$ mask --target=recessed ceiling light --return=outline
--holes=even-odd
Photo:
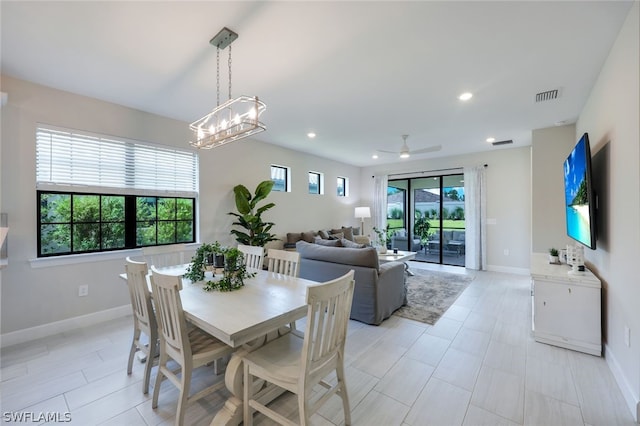
[[[307,137],[312,139],[316,137],[316,133],[312,132],[308,132],[310,133],[307,133]]]
[[[469,92],[464,92],[466,93],[462,93],[458,98],[458,99],[463,101],[467,101],[473,97],[473,94]]]
[[[376,153],[375,152],[372,156],[373,159],[377,159],[378,158],[378,154]]]
[[[491,143],[495,142],[495,138],[494,137],[490,137],[486,139],[486,142]]]

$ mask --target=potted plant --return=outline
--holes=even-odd
[[[194,282],[205,280],[205,271],[208,266],[214,266],[216,257],[224,256],[223,275],[221,279],[207,281],[204,287],[206,291],[216,290],[223,291],[229,291],[241,288],[244,284],[244,279],[252,277],[256,273],[248,273],[244,261],[243,255],[238,249],[233,247],[229,248],[223,247],[217,241],[212,244],[203,244],[198,248],[189,265],[184,276]]]
[[[267,242],[278,240],[275,234],[269,233],[274,223],[263,221],[261,215],[269,209],[276,205],[272,202],[258,207],[257,204],[266,198],[273,188],[274,183],[271,179],[259,183],[253,195],[244,185],[236,185],[233,190],[235,195],[235,203],[238,212],[229,212],[228,214],[236,217],[237,221],[233,222],[233,225],[242,227],[246,231],[233,229],[231,233],[235,235],[236,241],[240,244],[264,247]]]
[[[557,249],[555,248],[550,248],[549,251],[549,263],[554,264],[559,264],[559,253]]]
[[[420,239],[422,247],[426,247],[428,243],[429,236],[431,235],[430,227],[430,223],[426,215],[422,216],[422,212],[421,214],[420,211],[416,210],[416,218],[414,228],[415,233]]]
[[[376,238],[375,243],[377,243],[377,249],[380,254],[385,254],[387,250],[388,229],[388,225],[387,224],[387,228],[383,230],[381,230],[377,227],[373,227],[373,230],[376,235]]]

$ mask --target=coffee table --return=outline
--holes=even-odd
[[[412,271],[410,271],[407,261],[414,259],[417,253],[408,251],[402,251],[398,250],[396,254],[388,250],[385,254],[378,253],[379,261],[382,263],[394,261],[403,262],[405,266],[405,272],[410,276],[414,275]]]

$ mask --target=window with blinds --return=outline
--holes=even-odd
[[[198,189],[198,158],[196,153],[129,140],[121,140],[111,137],[79,133],[71,130],[39,127],[36,134],[36,169],[38,204],[38,257],[53,256],[128,249],[144,246],[196,242],[195,212]]]
[[[39,127],[36,134],[36,167],[38,188],[44,188],[50,185],[74,187],[78,185],[109,189],[133,189],[150,190],[165,193],[169,192],[198,194],[198,157],[196,153],[173,148],[99,135],[84,134],[69,130]]]

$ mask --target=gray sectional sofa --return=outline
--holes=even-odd
[[[371,247],[359,248],[333,247],[310,243],[303,241],[298,241],[295,246],[300,256],[300,277],[320,282],[326,281],[340,277],[352,269],[355,271],[355,287],[350,318],[369,324],[378,325],[395,311],[406,303],[406,296],[404,264],[400,262],[390,262],[379,264],[378,255],[375,248]]]

